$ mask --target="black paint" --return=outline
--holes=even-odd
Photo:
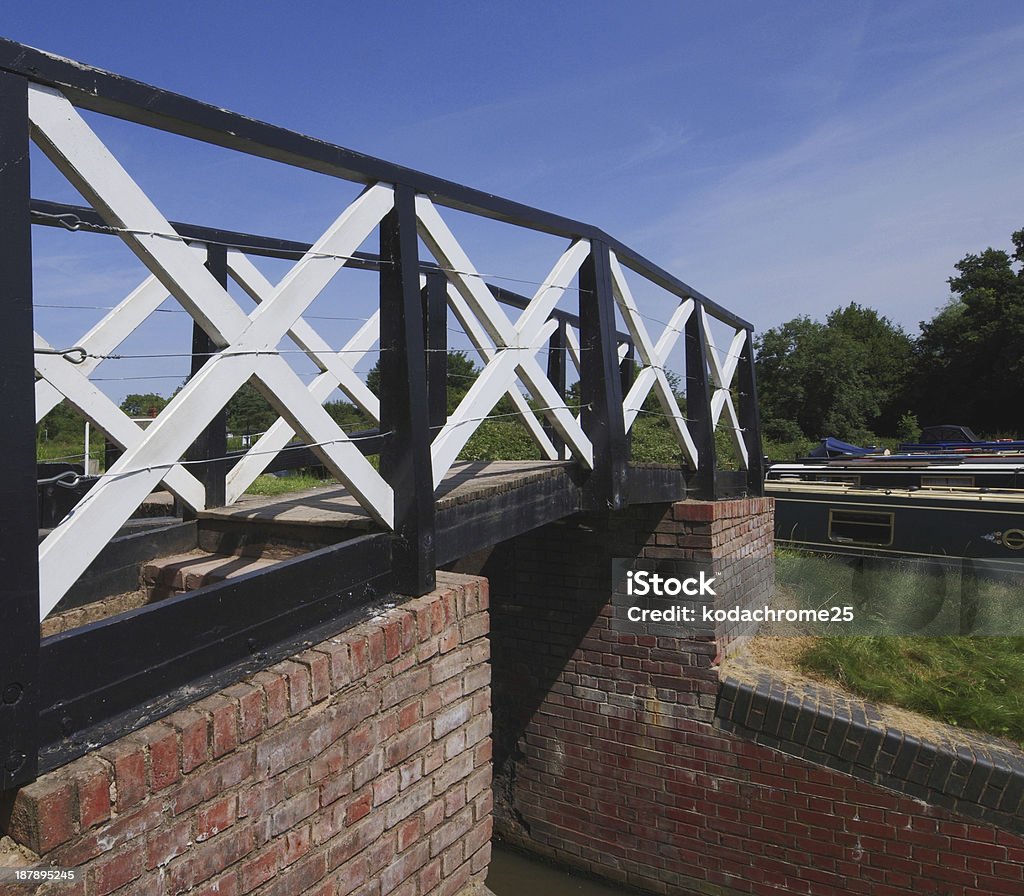
[[[39,638],[39,597],[37,563],[37,507],[32,287],[32,260],[29,213],[30,190],[27,82],[22,78],[0,72],[0,294],[5,324],[0,329],[0,454],[4,459],[4,471],[0,479],[0,502],[5,518],[3,547],[0,551],[0,580],[3,584],[3,621],[0,632],[0,789],[7,789],[35,779],[37,765],[37,737]]]

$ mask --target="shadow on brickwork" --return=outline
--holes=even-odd
[[[563,702],[575,688],[588,687],[588,663],[599,664],[604,644],[586,642],[610,628],[613,558],[635,556],[650,539],[671,505],[641,505],[616,514],[582,514],[531,532],[459,561],[452,570],[486,576],[490,583],[492,691],[496,827],[529,834],[529,823],[516,809],[513,798],[526,730],[544,702]],[[574,674],[565,671],[574,662]]]

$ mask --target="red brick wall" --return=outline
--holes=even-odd
[[[449,896],[484,878],[489,859],[492,820],[487,582],[469,577],[441,573],[436,592],[408,602],[42,778],[5,803],[1,830],[42,857],[42,863],[81,869],[79,883],[48,884],[37,891],[70,896],[144,896],[190,892],[199,896],[299,896],[388,896]],[[27,888],[10,884],[6,891],[22,896]]]
[[[740,563],[749,591],[761,595],[772,570],[754,546],[770,521],[770,505],[730,502],[712,509],[688,502],[669,508],[632,508],[630,516],[581,518],[526,535],[495,550],[483,570],[491,576],[496,768],[496,823],[503,838],[569,864],[658,893],[745,894],[980,896],[1024,893],[1024,838],[721,730],[713,717],[720,676],[712,661],[720,646],[716,641],[627,635],[612,624],[610,558],[653,549],[664,557],[705,550],[714,564]]]

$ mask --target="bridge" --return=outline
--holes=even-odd
[[[470,896],[486,879],[492,831],[530,851],[649,892],[677,894],[1018,893],[1024,864],[1024,759],[1007,743],[951,729],[910,735],[876,706],[735,661],[733,645],[754,629],[724,612],[694,631],[628,625],[613,570],[643,564],[674,575],[714,575],[727,585],[712,609],[763,607],[773,588],[772,502],[764,496],[751,326],[598,228],[377,159],[2,39],[0,43],[0,381],[4,390],[0,497],[6,514],[0,559],[0,894],[24,891],[23,867],[66,874],[37,888],[89,896],[192,893],[201,896]],[[113,118],[318,175],[349,190],[317,240],[227,229],[165,216],[99,134]],[[57,228],[125,245],[141,264],[136,285],[75,339],[49,333],[61,296],[34,293],[33,228]],[[107,438],[107,465],[101,473],[36,463],[36,425],[64,403]],[[188,378],[146,426],[124,413],[104,385],[109,364],[132,361],[146,378],[168,356],[189,364]],[[545,273],[485,270],[473,224],[496,222],[508,236],[543,235]],[[538,459],[481,462],[464,457],[473,432],[500,418],[519,422]],[[254,384],[277,418],[256,440],[229,451],[224,406]],[[262,472],[323,467],[336,483],[273,498],[248,493]],[[682,462],[646,463],[632,445],[642,414],[660,417]],[[33,195],[32,168],[46,159],[87,204]],[[473,351],[482,368],[449,404],[450,349]],[[358,277],[373,279],[372,306],[343,336],[330,324],[355,316]],[[189,317],[192,340],[176,345],[165,311]],[[341,394],[360,423],[341,426],[326,406]],[[356,365],[377,357],[373,390]],[[166,340],[139,352],[139,332]]]
[[[395,165],[4,40],[0,45],[3,221],[5,455],[4,504],[10,510],[3,563],[8,592],[0,681],[16,699],[4,701],[4,786],[23,783],[84,750],[177,705],[173,694],[202,678],[207,691],[287,654],[289,647],[385,594],[423,595],[434,588],[437,567],[579,511],[734,494],[760,494],[762,475],[749,324],[595,227]],[[358,184],[364,189],[312,244],[167,220],[82,114],[98,113]],[[148,496],[162,486],[202,531],[244,519],[252,526],[296,518],[335,534],[325,544],[249,575],[39,640],[38,621],[75,603],[75,585],[136,548],[143,537],[124,528]],[[141,263],[139,283],[73,344],[52,342],[33,325],[32,226],[105,234],[124,243]],[[192,354],[192,375],[146,429],[130,419],[101,388],[95,371],[170,298],[195,321],[192,346],[166,345],[161,352]],[[72,490],[74,508],[38,537],[35,425],[61,401],[73,407],[117,449],[98,478],[59,473],[42,481],[53,491]],[[549,235],[561,241],[548,274],[527,297],[487,281],[464,248],[446,209]],[[353,269],[374,272],[378,281],[378,306],[343,345],[330,345],[306,315],[321,291]],[[457,460],[468,440],[503,398],[535,442],[542,461],[496,471]],[[253,504],[244,492],[264,470],[320,464],[340,483],[335,496]],[[653,392],[686,462],[674,468],[630,464],[630,429]],[[252,381],[280,418],[243,451],[228,452],[223,408],[236,392]],[[455,323],[483,364],[480,373],[452,413],[445,407],[449,324]],[[77,206],[32,196],[29,145],[38,149],[89,203]],[[339,392],[377,426],[359,433],[342,430],[322,405]],[[636,289],[656,289],[673,303],[664,321],[641,313]],[[716,465],[715,428],[726,430],[741,462],[736,472]],[[378,344],[380,393],[372,392],[354,368]],[[261,256],[291,261],[290,271],[272,283],[252,260]],[[684,413],[669,382],[670,363],[686,374]],[[295,372],[294,355],[311,360],[316,374],[308,384]],[[570,364],[579,372],[578,398],[566,398]],[[720,350],[712,331],[712,321],[728,330]],[[359,251],[375,238],[379,252]]]

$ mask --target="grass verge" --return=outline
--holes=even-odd
[[[818,639],[797,658],[801,668],[836,681],[864,697],[909,709],[950,724],[983,731],[1024,743],[1024,637],[972,637],[950,636],[934,638],[890,637],[825,637]]]
[[[260,475],[245,492],[249,494],[269,497],[301,491],[320,486],[325,484],[324,480],[316,476],[305,473],[296,473],[289,476],[280,477],[268,474]]]

